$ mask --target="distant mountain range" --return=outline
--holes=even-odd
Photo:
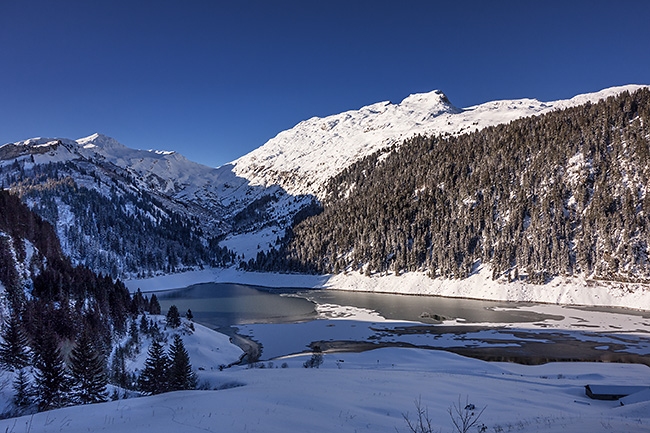
[[[259,251],[267,251],[278,243],[301,210],[317,207],[326,196],[328,181],[364,157],[380,152],[386,157],[406,140],[418,135],[459,135],[526,117],[597,101],[642,87],[632,85],[612,88],[562,101],[542,102],[532,99],[496,101],[462,109],[454,106],[441,91],[411,95],[398,104],[383,102],[324,118],[311,118],[278,135],[256,150],[224,166],[212,168],[188,160],[176,152],[130,149],[112,138],[98,134],[76,140],[60,138],[36,138],[0,146],[0,181],[4,188],[13,190],[40,215],[54,225],[64,250],[75,262],[87,264],[95,270],[117,276],[132,276],[174,271],[199,266],[232,264]]]

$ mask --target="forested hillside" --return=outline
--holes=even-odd
[[[116,277],[148,275],[157,272],[175,272],[189,267],[226,265],[233,260],[233,256],[227,249],[218,247],[218,240],[203,233],[201,222],[184,214],[170,210],[152,195],[134,188],[134,182],[127,173],[121,173],[116,167],[111,171],[106,168],[89,166],[87,171],[80,167],[81,162],[57,162],[45,164],[34,164],[26,160],[17,161],[12,164],[0,166],[0,178],[6,187],[18,194],[38,214],[54,226],[65,253],[76,263],[82,264],[96,271]]]
[[[296,270],[322,273],[355,270],[371,273],[426,271],[431,277],[466,278],[480,264],[491,264],[494,278],[523,279],[533,283],[542,283],[554,276],[582,274],[594,278],[636,281],[649,279],[648,243],[650,231],[650,195],[647,187],[650,176],[650,90],[642,89],[631,94],[626,92],[599,102],[523,119],[460,136],[415,137],[390,153],[378,152],[356,163],[329,181],[322,212],[297,224],[280,253],[260,254],[248,266],[259,269]]]
[[[15,196],[5,191],[0,191],[0,300],[3,321],[1,329],[0,368],[15,372],[15,404],[17,408],[26,407],[35,403],[41,409],[59,407],[88,391],[90,379],[106,380],[104,367],[116,336],[124,334],[132,302],[128,291],[120,281],[114,282],[110,276],[99,276],[85,267],[74,267],[63,254],[52,226],[34,213]],[[94,369],[91,377],[84,373],[76,377],[75,367],[83,370]],[[70,379],[65,370],[64,357],[69,359],[65,362],[72,369]],[[84,338],[88,339],[82,349],[79,342]],[[70,359],[67,352],[74,346]],[[84,360],[74,358],[81,355]]]

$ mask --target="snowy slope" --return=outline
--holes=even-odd
[[[529,99],[495,101],[461,109],[454,107],[439,89],[428,93],[410,95],[400,103],[380,102],[362,108],[322,118],[315,117],[301,122],[293,128],[282,132],[259,148],[233,162],[234,172],[255,185],[268,185],[279,184],[291,194],[313,194],[318,196],[324,183],[330,178],[359,159],[417,134],[456,134],[469,132],[521,118],[536,115],[600,100],[627,91],[631,92],[643,86],[630,85],[610,88],[594,93],[579,95],[571,99],[547,102]]]
[[[600,363],[558,363],[536,366],[484,362],[444,352],[393,348],[360,353],[326,355],[320,369],[301,368],[306,356],[277,361],[275,365],[286,362],[287,368],[244,369],[238,368],[212,373],[212,382],[225,389],[206,391],[184,391],[86,406],[71,407],[0,421],[0,430],[10,432],[59,432],[78,433],[91,431],[152,433],[201,432],[393,432],[409,432],[403,416],[413,420],[415,415],[415,401],[419,400],[431,424],[431,431],[455,432],[447,409],[455,405],[475,404],[477,412],[486,407],[477,424],[490,432],[648,432],[650,402],[644,401],[623,406],[617,401],[596,401],[585,396],[585,384],[610,384],[635,385],[650,381],[650,369],[642,365]]]

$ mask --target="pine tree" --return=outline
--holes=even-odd
[[[141,374],[138,380],[138,386],[143,393],[151,395],[168,391],[168,379],[169,361],[160,342],[154,339],[148,351],[148,356]]]
[[[137,348],[139,346],[140,342],[138,327],[138,326],[135,320],[132,320],[129,329],[129,335],[131,343],[135,345],[136,349],[139,353],[139,348]]]
[[[190,321],[194,320],[193,319],[193,314],[191,310],[192,309],[188,309],[186,314],[186,318]]]
[[[147,318],[145,314],[142,314],[139,327],[140,327],[140,331],[145,335],[147,335],[149,332],[149,323]]]
[[[27,375],[24,369],[20,369],[16,378],[14,382],[13,387],[15,393],[13,399],[15,406],[20,409],[27,407],[31,404],[31,397],[32,395],[31,384]]]
[[[38,404],[39,410],[46,410],[61,407],[65,404],[69,385],[62,356],[59,349],[57,339],[54,333],[48,328],[43,328],[39,334],[35,347],[34,359],[36,394],[36,400]]]
[[[176,328],[181,325],[180,315],[178,309],[175,305],[171,305],[168,311],[167,316],[166,322],[167,326],[171,327],[172,328]]]
[[[91,340],[88,334],[84,332],[78,340],[71,354],[70,362],[70,366],[72,381],[72,393],[74,402],[78,404],[87,404],[106,401],[106,388],[108,381],[104,366],[103,358],[93,345]]]
[[[14,314],[6,321],[2,334],[3,341],[0,345],[0,363],[4,369],[11,371],[18,370],[26,366],[29,361],[29,357],[28,340],[24,333],[18,316]]]
[[[115,349],[111,363],[110,370],[110,375],[112,383],[120,387],[124,388],[128,388],[132,385],[131,382],[129,373],[126,367],[125,350],[124,346],[119,346]]]
[[[196,388],[197,380],[196,376],[192,369],[188,352],[187,351],[180,336],[176,335],[169,351],[170,366],[169,371],[169,390],[183,390],[194,389]]]
[[[153,315],[157,315],[161,314],[161,308],[159,303],[155,294],[152,294],[149,304],[149,313]]]

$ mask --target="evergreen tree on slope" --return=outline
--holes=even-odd
[[[36,400],[41,411],[62,407],[66,402],[69,389],[69,381],[66,375],[65,367],[63,359],[59,349],[56,335],[48,327],[43,327],[39,333],[34,349],[35,384],[36,386]]]
[[[106,401],[106,388],[108,380],[104,367],[104,363],[101,355],[94,346],[88,334],[85,331],[79,338],[71,354],[70,362],[71,376],[73,381],[72,392],[74,402],[78,404],[87,404]]]
[[[141,374],[138,380],[139,387],[142,392],[149,395],[157,394],[168,391],[168,377],[169,361],[160,342],[154,339],[148,351],[148,356]]]
[[[0,344],[0,363],[4,369],[11,371],[19,370],[26,366],[29,362],[29,357],[28,340],[22,329],[19,317],[14,314],[6,321],[2,334],[3,341]]]
[[[194,389],[196,388],[197,380],[196,376],[192,369],[188,352],[187,351],[180,336],[176,335],[169,351],[170,366],[169,371],[169,390],[183,390]]]

